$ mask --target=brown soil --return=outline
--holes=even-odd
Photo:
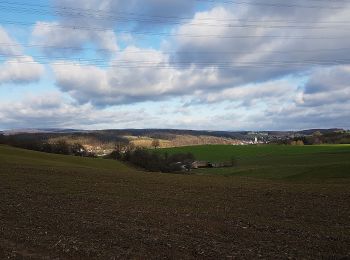
[[[10,164],[0,165],[0,259],[183,259],[205,258],[210,259],[253,259],[257,258],[298,259],[338,259],[350,257],[350,194],[349,183],[327,183],[313,184],[283,183],[244,178],[170,175],[121,172],[83,168],[73,168],[67,171],[66,167],[33,167]]]

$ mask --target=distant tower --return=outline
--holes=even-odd
[[[255,144],[258,143],[258,138],[256,136],[254,142]]]

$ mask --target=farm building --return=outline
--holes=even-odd
[[[233,166],[232,162],[214,162],[216,163],[211,163],[211,167],[214,168],[218,168],[231,167]]]
[[[232,165],[232,163],[230,162],[214,162],[214,163],[206,161],[196,161],[192,163],[192,169],[205,168],[216,168],[231,167]]]
[[[211,168],[212,166],[213,165],[209,162],[205,161],[195,161],[192,163],[192,167],[193,169],[204,168]]]

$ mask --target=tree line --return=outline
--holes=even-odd
[[[0,134],[0,144],[2,144],[24,149],[57,154],[71,155],[89,157],[95,157],[94,153],[87,152],[84,146],[79,143],[70,144],[63,140],[59,140],[55,142],[50,142],[38,136],[32,135],[25,135],[23,134],[6,136]]]
[[[318,131],[317,131],[312,134],[312,135],[299,138],[299,140],[303,142],[306,145],[330,144],[349,144],[350,142],[350,133],[345,131],[334,132],[326,133],[322,133]]]
[[[109,155],[105,158],[118,160],[132,164],[136,166],[144,169],[148,171],[157,172],[173,172],[188,171],[192,168],[192,164],[195,160],[194,154],[190,153],[181,153],[173,154],[163,153],[155,151],[151,151],[144,148],[135,147],[131,144],[127,145],[117,144],[115,150]]]
[[[310,145],[331,144],[350,144],[350,132],[346,131],[337,131],[333,132],[325,133],[322,134],[319,130],[310,135],[291,138],[287,138],[273,142],[274,143],[278,144],[293,145]]]

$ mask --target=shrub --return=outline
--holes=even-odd
[[[192,153],[184,154],[174,154],[170,156],[166,153],[165,154],[153,152],[151,152],[145,149],[138,148],[134,150],[128,150],[123,153],[119,153],[116,151],[112,152],[107,158],[117,159],[129,162],[134,165],[140,167],[149,171],[158,172],[177,172],[182,171],[185,169],[190,170],[193,162],[195,159]]]

